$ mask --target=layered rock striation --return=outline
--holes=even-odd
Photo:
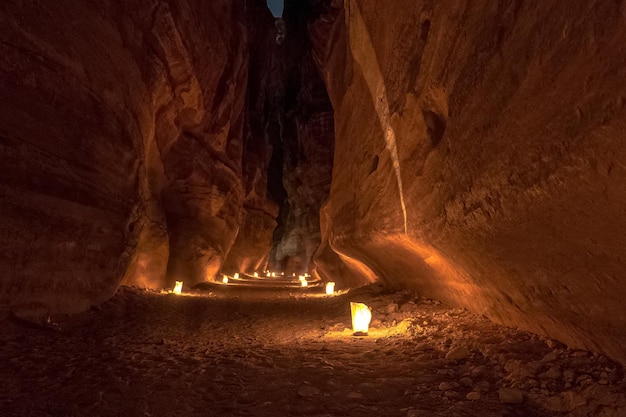
[[[624,92],[626,88],[626,3],[594,1],[575,7],[560,1],[502,2],[453,0],[442,2],[399,0],[392,5],[371,0],[334,1],[317,27],[315,57],[322,65],[335,112],[336,136],[332,184],[329,200],[323,211],[323,240],[344,262],[343,272],[351,272],[354,279],[363,283],[375,277],[394,287],[415,287],[427,295],[487,315],[493,320],[557,338],[570,345],[604,352],[626,362],[626,311],[623,300],[626,296],[626,163],[626,113]],[[337,271],[336,258],[327,249],[317,256],[318,271]]]

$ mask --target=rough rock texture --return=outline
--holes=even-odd
[[[286,26],[286,36],[280,52],[282,75],[278,100],[282,107],[279,117],[283,156],[283,184],[286,195],[280,220],[281,224],[274,234],[275,243],[272,254],[272,265],[279,270],[283,270],[288,274],[308,271],[311,260],[320,243],[320,208],[328,196],[332,174],[334,131],[333,111],[324,83],[312,54],[312,47],[308,32],[308,24],[319,12],[307,1],[289,1],[285,3],[284,17]]]
[[[571,345],[604,352],[626,362],[626,274],[626,141],[626,111],[624,107],[626,86],[626,3],[596,0],[575,6],[563,1],[479,1],[451,0],[443,2],[400,0],[390,5],[372,0],[346,0],[344,10],[335,2],[336,23],[325,35],[317,36],[316,57],[322,63],[335,113],[336,135],[333,177],[329,203],[325,209],[324,239],[344,260],[368,268],[390,286],[411,286],[432,297],[482,313],[497,321],[555,337]],[[318,271],[336,267],[320,256]]]
[[[9,0],[0,4],[0,98],[0,178],[0,302],[54,310],[77,310],[111,297],[120,282],[155,287],[180,278],[189,284],[214,277],[235,240],[241,224],[257,223],[271,231],[272,208],[262,191],[263,173],[243,181],[244,176],[264,169],[263,155],[243,166],[245,105],[248,70],[248,50],[245,2],[255,14],[258,25],[269,20],[259,11],[263,1],[147,1],[136,4],[114,0],[88,2],[75,0],[45,5]],[[254,218],[250,210],[263,211]]]

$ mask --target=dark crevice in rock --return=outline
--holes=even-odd
[[[427,129],[428,136],[432,143],[433,147],[437,147],[444,135],[446,128],[446,123],[443,117],[431,111],[423,111],[424,122],[425,122]]]

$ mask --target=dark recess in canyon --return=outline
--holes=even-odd
[[[285,37],[277,43],[277,24],[263,0],[150,0],[143,2],[69,0],[46,4],[9,0],[0,3],[0,301],[11,311],[78,312],[111,299],[121,285],[163,289],[184,278],[187,288],[219,278],[221,273],[252,272],[268,267],[290,273],[308,272],[343,289],[377,282],[390,289],[408,289],[509,325],[626,362],[626,113],[626,2],[595,0],[574,6],[564,1],[413,1],[335,0],[285,1]]]

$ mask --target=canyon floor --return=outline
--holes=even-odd
[[[112,300],[99,307],[75,316],[51,317],[51,322],[38,325],[4,313],[0,342],[0,416],[428,416],[532,417],[549,416],[626,416],[626,382],[622,367],[601,355],[568,349],[558,342],[510,328],[499,326],[464,310],[451,308],[408,291],[392,292],[373,286],[332,297],[296,290],[262,290],[217,286],[201,292],[179,296],[123,287]],[[356,338],[351,332],[349,301],[360,301],[372,306],[373,320],[369,336]]]

